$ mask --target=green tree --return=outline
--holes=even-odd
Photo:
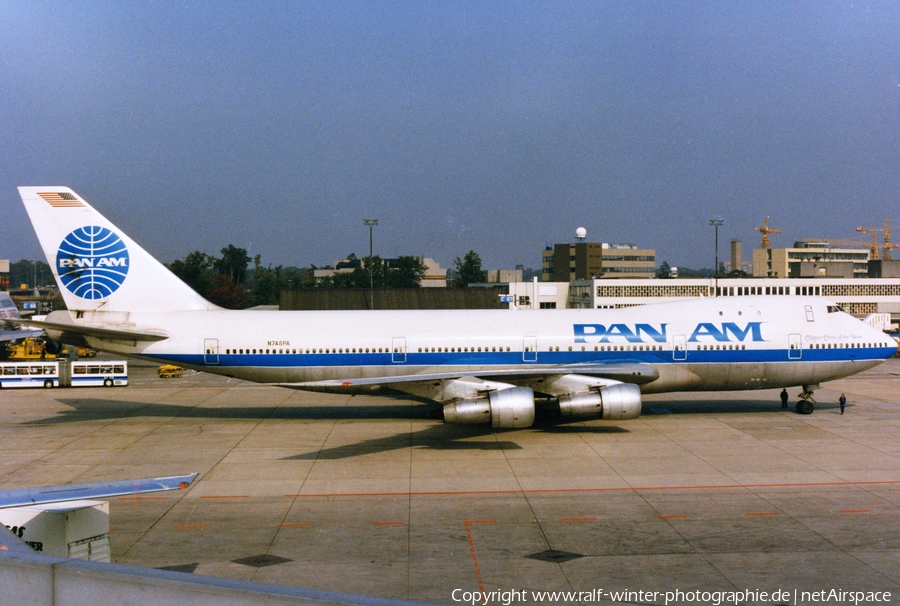
[[[221,307],[228,309],[243,309],[249,306],[250,302],[250,297],[246,289],[242,286],[234,284],[228,275],[220,273],[215,276],[213,283],[210,289],[205,293],[205,297],[211,302]]]
[[[43,286],[54,282],[53,274],[49,265],[42,261],[21,260],[10,264],[10,289],[18,289],[23,283],[30,287]]]
[[[220,259],[199,251],[190,252],[184,260],[176,260],[166,266],[198,293],[214,304],[231,309],[239,309],[247,306],[253,301],[243,283],[247,273],[247,267],[250,260],[244,249],[229,245],[221,250],[223,257]]]
[[[215,260],[214,266],[218,273],[223,274],[229,277],[232,283],[236,286],[240,285],[244,282],[247,270],[251,260],[247,253],[246,249],[236,247],[230,244],[221,250],[222,258]]]
[[[359,259],[351,253],[346,259],[351,262],[360,262],[352,271],[337,272],[332,276],[320,279],[317,286],[323,288],[362,288],[367,289],[373,286],[379,288],[410,288],[419,287],[426,271],[426,267],[419,257],[411,256],[402,256],[389,262],[376,255]]]
[[[321,279],[317,286],[321,288],[369,288],[372,284],[379,285],[382,280],[382,261],[380,257],[376,256],[359,259],[352,252],[345,260],[355,267],[350,271],[338,271],[331,276]],[[342,269],[340,262],[335,269]]]
[[[216,259],[200,251],[193,251],[186,256],[184,260],[175,260],[166,267],[198,293],[205,297],[207,292],[212,287],[216,274],[214,267]]]
[[[312,279],[312,272],[307,268],[299,268],[291,266],[282,268],[278,266],[281,270],[278,276],[278,280],[279,290],[290,290],[302,288],[307,278],[308,273]]]
[[[254,269],[252,275],[252,283],[251,292],[254,305],[274,305],[279,303],[280,293],[279,278],[283,268],[279,265],[273,269],[271,265],[267,267],[263,267],[261,263],[261,255],[256,255],[254,259]]]
[[[319,268],[315,264],[311,264],[305,271],[301,273],[299,286],[302,288],[313,288],[317,286],[315,275],[315,270]]]
[[[665,261],[664,260],[660,266],[657,269],[655,274],[657,278],[667,278],[671,277],[671,268],[669,264]]]
[[[401,256],[391,262],[389,266],[384,266],[384,279],[383,283],[390,288],[416,288],[421,286],[421,281],[424,277],[427,269],[421,258],[414,256]]]
[[[480,283],[486,281],[486,272],[482,268],[482,262],[478,254],[474,251],[470,249],[461,260],[458,256],[454,262],[455,275],[452,282],[453,286],[459,288],[467,287],[471,283]]]

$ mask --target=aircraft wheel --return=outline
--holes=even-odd
[[[814,410],[814,404],[811,402],[806,400],[802,400],[797,403],[796,408],[797,413],[807,415],[812,414]]]
[[[106,387],[112,387],[113,385],[114,384],[112,379],[107,378],[107,379],[104,380],[103,385]]]

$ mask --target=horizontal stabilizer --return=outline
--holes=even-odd
[[[0,491],[0,508],[28,506],[42,504],[96,498],[105,498],[152,492],[182,489],[187,487],[197,477],[197,473],[180,476],[71,485],[44,487],[5,491]]]
[[[39,337],[43,335],[43,330],[32,330],[24,329],[10,330],[0,329],[0,342],[10,341],[19,339]]]
[[[162,333],[140,331],[125,329],[111,328],[91,325],[75,324],[48,321],[44,320],[40,321],[29,320],[28,325],[33,326],[47,330],[58,331],[66,335],[86,336],[110,340],[149,341],[161,341],[170,337],[166,334]],[[65,337],[61,338],[65,343]]]

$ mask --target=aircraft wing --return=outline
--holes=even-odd
[[[27,338],[36,338],[44,335],[43,330],[33,329],[20,329],[0,328],[0,342],[12,341]]]
[[[0,491],[0,508],[17,507],[76,500],[122,496],[150,492],[184,489],[198,476],[197,472],[190,475],[132,480],[73,485],[56,486],[5,491]]]
[[[477,371],[472,370],[467,372],[451,371],[406,375],[342,379],[278,384],[282,387],[325,392],[351,392],[363,388],[370,388],[428,381],[451,380],[469,376],[475,376],[480,378],[507,379],[513,382],[516,378],[523,379],[544,376],[574,374],[601,377],[625,383],[641,384],[650,382],[660,377],[657,369],[649,364],[641,363],[621,362],[604,364],[582,364],[551,366],[543,366],[531,368],[495,368]]]
[[[121,328],[112,328],[101,326],[49,321],[45,320],[29,320],[28,325],[48,330],[56,331],[62,333],[61,341],[68,342],[65,336],[90,337],[112,340],[147,341],[161,341],[169,338],[168,334],[160,332],[139,331]]]
[[[26,329],[21,327],[21,318],[18,309],[10,296],[4,293],[0,293],[0,342],[4,342],[9,341],[43,336],[43,330]]]

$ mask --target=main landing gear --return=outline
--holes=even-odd
[[[813,413],[815,406],[815,401],[813,397],[813,390],[819,386],[803,386],[803,392],[799,395],[800,399],[796,405],[796,413],[801,414],[808,415]]]

